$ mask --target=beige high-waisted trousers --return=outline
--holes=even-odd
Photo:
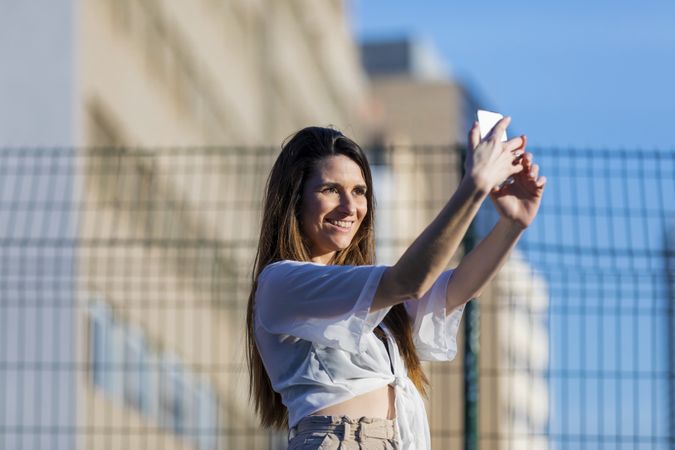
[[[396,450],[400,448],[399,440],[395,419],[374,418],[364,417],[353,419],[345,415],[335,416],[310,416],[304,418],[294,427],[289,432],[289,441],[288,450]]]

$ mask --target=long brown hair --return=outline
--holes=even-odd
[[[260,237],[252,275],[252,285],[247,308],[247,360],[249,371],[249,398],[253,401],[263,427],[288,428],[288,412],[281,400],[280,394],[274,391],[257,348],[254,333],[253,303],[259,274],[268,264],[282,260],[310,261],[309,248],[300,231],[299,214],[304,184],[320,160],[337,155],[347,156],[360,166],[367,186],[366,194],[368,210],[350,246],[335,253],[330,264],[343,265],[373,265],[375,260],[374,239],[374,202],[372,176],[366,156],[359,146],[340,132],[331,128],[307,127],[298,132],[284,144],[267,180]],[[407,368],[408,375],[421,393],[426,396],[429,382],[423,371],[413,343],[411,325],[403,304],[396,304],[382,320],[393,332]]]

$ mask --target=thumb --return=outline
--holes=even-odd
[[[476,120],[469,132],[468,138],[469,150],[473,150],[477,147],[480,142],[480,133],[479,124]]]

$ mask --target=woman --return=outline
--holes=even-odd
[[[525,136],[503,142],[499,141],[511,119],[503,118],[481,142],[477,122],[470,131],[464,178],[446,205],[393,266],[374,266],[374,220],[372,178],[367,160],[359,146],[336,130],[313,127],[303,129],[284,145],[268,179],[262,226],[247,314],[248,358],[251,395],[263,426],[289,427],[289,449],[372,448],[430,449],[429,427],[421,395],[426,395],[428,381],[420,366],[420,360],[447,361],[455,358],[456,336],[464,304],[478,295],[505,260],[522,233],[536,216],[545,184],[529,152],[524,154]],[[482,202],[489,194],[501,217],[490,234],[452,270],[445,270]]]

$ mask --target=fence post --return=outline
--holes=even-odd
[[[478,450],[479,416],[479,379],[478,375],[479,367],[478,363],[479,351],[480,323],[480,311],[476,300],[472,300],[465,306],[464,315],[464,329],[465,333],[464,348],[463,378],[464,398],[464,450]],[[474,223],[472,223],[462,241],[463,250],[465,255],[473,249],[476,244],[475,229]],[[459,171],[464,177],[464,163],[466,156],[467,148],[462,145]]]
[[[465,419],[465,450],[478,450],[478,401],[479,397],[478,378],[478,367],[479,345],[480,327],[479,329],[480,312],[477,304],[473,301],[466,305],[465,310],[465,319],[464,326],[465,330],[464,363],[464,385],[465,407],[464,415]]]

